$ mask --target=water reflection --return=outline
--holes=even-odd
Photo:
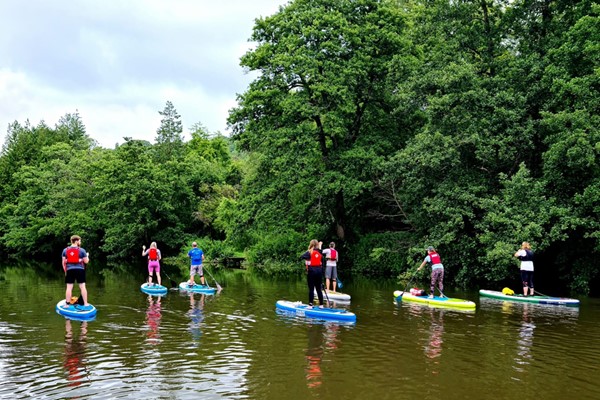
[[[442,350],[444,327],[444,314],[445,310],[441,309],[435,309],[431,308],[429,312],[431,320],[429,330],[428,341],[424,348],[426,357],[433,361],[435,364],[439,364],[439,360],[435,360],[442,355]]]
[[[531,350],[534,337],[534,333],[536,326],[533,319],[532,309],[533,305],[526,303],[522,304],[522,320],[519,329],[519,336],[517,350],[518,348],[517,356],[515,359],[516,364],[515,367],[518,371],[522,371],[519,365],[529,364],[532,357]]]
[[[146,341],[148,344],[155,345],[159,344],[162,340],[159,332],[161,319],[162,318],[161,309],[161,296],[155,297],[148,294],[148,306],[146,312],[146,322],[147,328],[146,337]]]
[[[204,319],[204,309],[206,294],[198,294],[190,293],[190,309],[188,315],[190,318],[190,322],[188,326],[189,331],[191,334],[194,347],[198,347],[202,334],[202,326]],[[197,301],[194,296],[199,296]]]
[[[322,362],[325,354],[337,350],[339,343],[338,335],[340,331],[340,325],[336,323],[327,322],[325,323],[309,324],[307,333],[308,343],[306,351],[306,360],[307,364],[305,370],[306,381],[308,389],[315,389],[321,386],[323,382]]]
[[[85,321],[80,323],[80,327],[78,334],[73,334],[73,324],[77,325],[79,323],[65,318],[65,332],[64,367],[67,374],[68,386],[75,387],[82,384],[84,378],[88,377],[89,373],[86,367],[85,355],[86,351],[88,322]]]

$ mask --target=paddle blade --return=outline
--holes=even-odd
[[[219,292],[222,291],[222,287],[217,283],[216,282],[215,280],[216,285],[217,289]]]
[[[341,280],[337,279],[337,287],[341,289],[342,287],[343,289],[343,284]]]

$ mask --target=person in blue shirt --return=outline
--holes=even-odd
[[[66,291],[65,296],[68,305],[71,301],[72,291],[75,281],[78,283],[84,304],[84,307],[88,307],[88,296],[86,286],[86,276],[85,265],[90,261],[87,252],[81,247],[81,238],[77,235],[73,235],[70,239],[71,245],[63,250],[62,255],[62,264],[65,274]]]
[[[203,266],[204,254],[202,250],[198,248],[197,243],[193,241],[192,245],[192,249],[188,252],[188,256],[191,260],[190,275],[190,279],[187,283],[191,286],[195,285],[194,275],[200,275],[201,284],[205,286],[205,282],[203,274]]]

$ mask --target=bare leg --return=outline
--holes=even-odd
[[[337,288],[337,280],[334,279],[332,284],[333,286],[333,292],[336,292]]]
[[[329,291],[330,285],[330,278],[326,278],[326,290]],[[335,287],[335,280],[334,282],[334,289]],[[335,292],[335,289],[334,290]]]
[[[66,289],[65,298],[67,303],[71,303],[70,302],[72,296],[72,292],[73,284],[66,283]]]
[[[88,306],[88,299],[86,285],[85,283],[80,283],[79,286],[82,297],[84,302],[84,306]]]
[[[160,286],[161,284],[161,277],[160,273],[157,272],[157,281]]]
[[[205,280],[203,274],[200,278],[202,286],[203,285],[205,285]]]

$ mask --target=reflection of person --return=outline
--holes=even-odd
[[[431,278],[430,293],[429,298],[433,298],[436,284],[437,283],[440,293],[443,297],[443,288],[444,268],[439,255],[433,247],[429,246],[427,250],[427,255],[421,264],[418,268],[417,271],[421,270],[425,264],[431,264],[432,271],[431,274]]]
[[[306,355],[307,365],[305,369],[306,373],[307,386],[311,389],[319,387],[322,383],[322,372],[321,365],[324,353],[323,342],[323,326],[320,324],[314,324],[309,327],[308,334],[308,346],[306,350]]]
[[[66,332],[65,337],[65,352],[64,367],[67,373],[67,378],[69,382],[68,386],[80,386],[84,374],[80,373],[82,369],[86,374],[87,372],[84,361],[85,350],[87,337],[87,322],[82,322],[80,332],[78,338],[75,338],[73,334],[72,321],[68,319],[65,319],[65,328]]]
[[[148,255],[148,283],[152,284],[153,273],[156,273],[157,279],[157,283],[161,286],[160,263],[161,257],[161,253],[157,246],[156,242],[152,242],[150,246],[147,251],[145,245],[143,245],[143,249],[142,256]]]
[[[425,353],[428,358],[433,359],[440,357],[442,353],[443,335],[444,331],[443,316],[443,310],[438,310],[430,309],[431,317],[431,324],[429,332],[429,337],[427,345],[425,347]],[[434,313],[439,313],[439,317],[436,321]]]
[[[330,288],[330,282],[332,282],[332,287],[334,292],[336,291],[337,283],[337,262],[339,258],[339,253],[335,248],[335,244],[336,243],[332,242],[329,244],[329,248],[323,250],[323,256],[326,260],[326,264],[325,275],[326,282],[325,287],[328,292]]]
[[[522,359],[521,360],[517,360],[519,364],[527,363],[526,359],[532,359],[531,348],[533,343],[534,331],[536,326],[530,313],[530,309],[531,305],[527,303],[523,303],[523,312],[521,326],[519,329],[518,354]]]
[[[523,242],[520,249],[514,254],[514,257],[518,257],[521,261],[520,269],[521,273],[521,277],[523,286],[523,295],[526,296],[528,295],[528,288],[529,290],[529,295],[534,296],[534,287],[533,280],[534,270],[534,266],[533,262],[534,254],[529,243],[527,242]]]
[[[319,307],[323,309],[323,294],[321,289],[322,275],[323,270],[322,265],[323,256],[320,247],[323,242],[319,242],[315,239],[310,241],[308,249],[300,258],[307,261],[307,277],[309,300],[309,306],[313,306],[314,294],[316,290],[319,302]]]
[[[190,310],[188,314],[191,320],[189,325],[189,329],[192,336],[192,340],[197,344],[199,341],[202,334],[201,329],[202,322],[204,321],[204,316],[203,311],[205,300],[205,294],[199,294],[200,298],[196,301],[194,296],[197,294],[191,293],[190,296]]]
[[[88,300],[88,296],[86,286],[86,277],[85,264],[89,263],[88,253],[81,247],[81,237],[74,235],[70,237],[71,245],[63,250],[62,255],[62,265],[65,272],[65,278],[66,288],[65,297],[67,304],[71,303],[73,284],[77,281],[85,307],[89,307]]]
[[[146,313],[146,322],[148,326],[147,337],[147,342],[153,344],[158,344],[160,341],[160,335],[159,331],[160,323],[162,317],[161,310],[161,297],[154,297],[150,295],[148,297],[148,302],[149,304]]]
[[[195,284],[194,275],[200,275],[201,284],[205,286],[205,282],[203,274],[203,261],[205,258],[203,251],[198,247],[196,242],[192,242],[192,249],[188,252],[188,256],[191,260],[190,275],[189,285],[193,286]]]

